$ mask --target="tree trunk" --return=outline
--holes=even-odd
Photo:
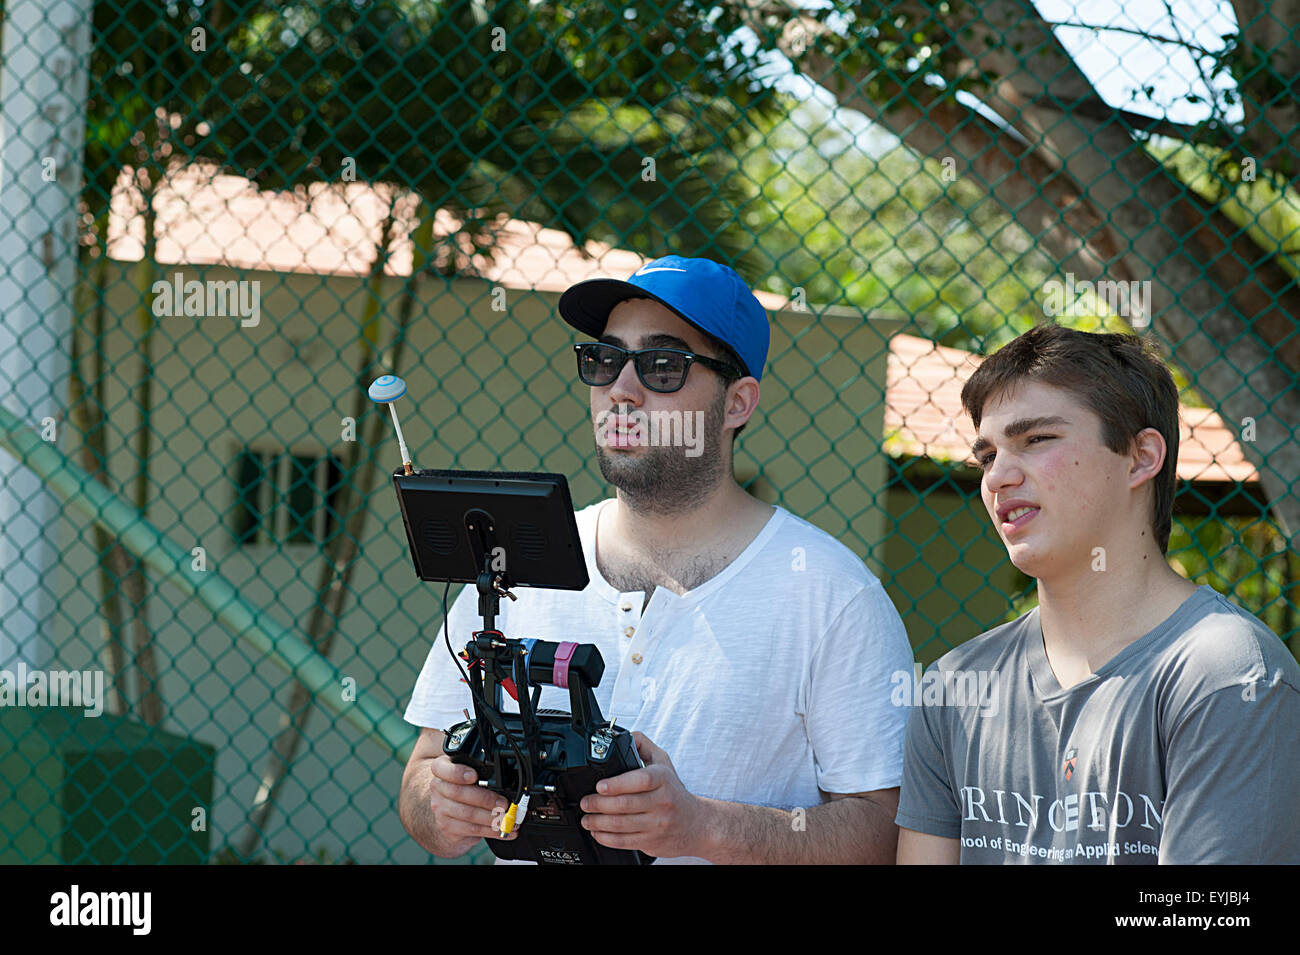
[[[94,389],[87,388],[82,369],[80,320],[73,333],[70,386],[70,419],[82,436],[81,450],[82,467],[105,487],[112,489],[107,470],[104,419],[104,383],[105,367],[103,347],[104,315],[104,287],[107,270],[107,256],[103,249],[94,268],[89,294],[94,297],[88,308],[93,309],[90,334],[94,343]],[[107,673],[109,694],[105,706],[110,714],[123,715],[131,709],[125,684],[126,662],[123,613],[119,594],[124,554],[118,544],[102,526],[96,523],[93,528],[100,593],[100,624],[103,647],[103,665]]]
[[[343,473],[357,476],[340,490],[339,511],[345,518],[343,531],[327,543],[318,578],[316,601],[311,610],[307,630],[312,647],[328,658],[337,636],[338,624],[369,514],[368,500],[379,471],[373,467],[359,468],[363,455],[381,444],[388,417],[375,412],[365,392],[370,382],[381,373],[397,374],[405,344],[405,336],[413,314],[418,285],[430,253],[435,210],[422,201],[418,210],[418,225],[415,231],[412,269],[399,306],[397,323],[389,353],[381,356],[377,351],[379,336],[380,290],[394,216],[393,206],[381,231],[380,245],[370,278],[371,292],[359,342],[360,359],[354,386],[352,418],[365,422],[361,440],[350,444]],[[236,851],[247,859],[257,850],[283,784],[301,746],[312,708],[312,693],[301,684],[294,681],[289,702],[272,745],[266,767]]]
[[[1019,0],[999,0],[968,9],[981,16],[960,49],[981,51],[963,66],[963,72],[989,71],[994,75],[981,106],[997,114],[1000,123],[919,81],[900,86],[884,106],[861,93],[863,78],[844,73],[834,52],[844,41],[823,25],[789,7],[789,22],[798,21],[819,41],[801,53],[788,26],[778,44],[801,71],[833,93],[841,104],[862,111],[925,156],[954,159],[957,171],[988,192],[1077,281],[1150,281],[1149,315],[1134,318],[1153,322],[1165,348],[1234,432],[1253,418],[1256,440],[1239,442],[1243,452],[1257,467],[1276,518],[1294,547],[1300,528],[1300,489],[1293,482],[1300,469],[1300,446],[1291,423],[1300,420],[1300,390],[1295,387],[1300,351],[1295,316],[1300,315],[1300,293],[1277,248],[1263,249],[1214,205],[1193,192],[1138,142],[1114,112],[1106,118],[1062,112],[1060,104],[1101,100],[1032,4]],[[1261,126],[1242,139],[1258,142],[1267,131]],[[765,29],[756,9],[751,21],[756,29]]]
[[[149,463],[152,452],[152,409],[154,372],[152,349],[155,322],[149,300],[156,275],[156,217],[154,194],[157,178],[152,164],[147,158],[143,166],[146,171],[145,182],[140,185],[143,193],[145,235],[144,252],[137,269],[137,288],[142,336],[139,346],[141,365],[135,391],[139,422],[136,434],[136,473],[134,485],[134,504],[142,515],[147,514],[149,501]],[[143,564],[133,555],[126,554],[127,568],[124,581],[127,599],[131,607],[134,638],[134,668],[137,680],[138,717],[148,726],[160,725],[164,715],[153,637],[148,622],[148,581]]]

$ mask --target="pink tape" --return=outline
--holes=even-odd
[[[569,669],[572,658],[578,646],[576,642],[566,642],[559,643],[556,652],[553,667],[553,677],[552,681],[555,686],[561,688],[568,688],[569,682]]]

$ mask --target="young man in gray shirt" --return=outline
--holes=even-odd
[[[1276,634],[1208,587],[1196,587],[1166,564],[1179,436],[1177,390],[1166,368],[1137,337],[1086,333],[1046,324],[1023,335],[983,362],[962,390],[962,401],[979,434],[973,452],[983,471],[981,496],[1015,566],[1038,581],[1038,607],[948,652],[926,675],[909,719],[899,811],[900,863],[1300,863],[1300,667]]]

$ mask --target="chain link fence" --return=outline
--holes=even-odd
[[[1298,407],[1300,2],[1176,2],[1144,19],[1115,3],[661,3],[314,0],[288,5],[220,0],[7,0],[3,3],[0,445],[0,862],[427,862],[395,811],[402,767],[417,732],[399,719],[441,620],[440,593],[415,581],[388,476],[398,461],[386,416],[366,400],[365,385],[386,372],[408,380],[403,426],[417,466],[564,472],[579,508],[610,494],[596,467],[586,401],[554,303],[568,285],[596,275],[623,277],[662,253],[708,256],[736,267],[772,315],[773,340],[759,410],[737,442],[736,476],[751,493],[817,523],[862,556],[887,586],[922,663],[1028,607],[1034,583],[1014,569],[982,509],[958,392],[977,359],[1039,321],[1144,334],[1159,343],[1182,390],[1184,430],[1170,559],[1180,572],[1231,596],[1300,648]]]

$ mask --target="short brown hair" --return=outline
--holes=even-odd
[[[734,375],[718,374],[724,390],[732,383],[747,375],[743,362],[733,348],[715,336],[698,328],[701,333],[712,348],[715,354],[710,356],[729,364],[735,373]],[[744,429],[748,422],[733,430],[733,441]]]
[[[1154,492],[1152,525],[1160,552],[1167,552],[1171,529],[1179,440],[1179,400],[1174,380],[1152,345],[1135,335],[1081,332],[1055,324],[1042,324],[1023,334],[983,361],[965,384],[961,394],[962,405],[978,431],[986,402],[1024,381],[1034,381],[1069,392],[1100,418],[1102,442],[1116,454],[1128,453],[1138,432],[1153,427],[1164,437],[1167,450],[1161,471],[1152,482]]]

